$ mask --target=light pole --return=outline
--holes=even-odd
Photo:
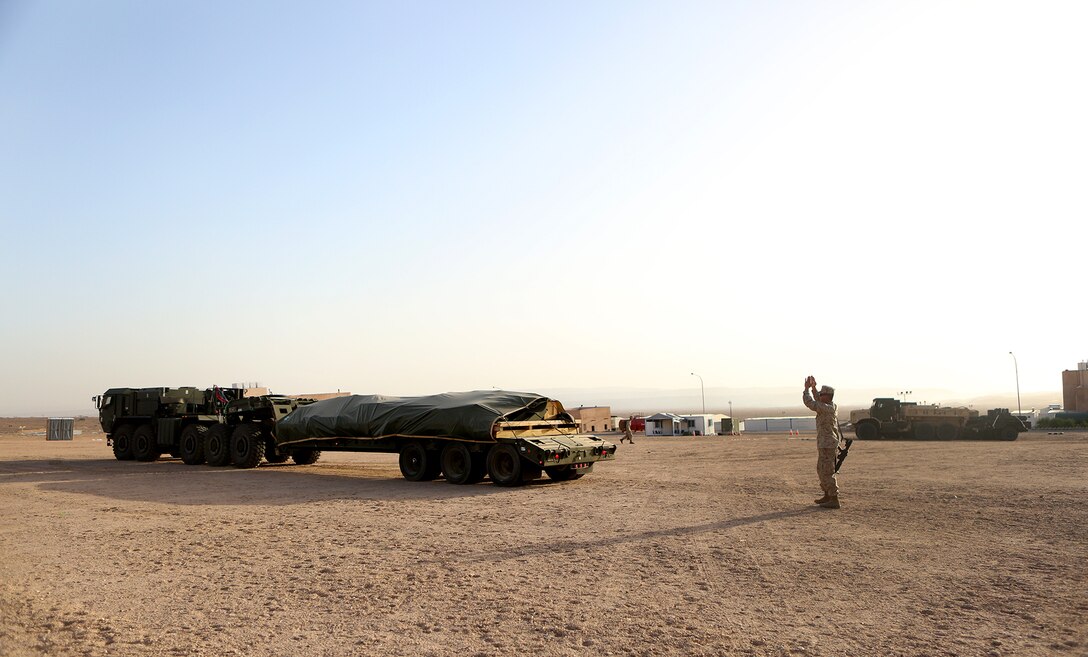
[[[1014,354],[1010,350],[1009,355],[1013,357],[1014,363],[1014,370],[1016,377],[1016,384],[1018,404],[1018,415],[1022,414],[1020,399],[1020,395],[1018,377],[1018,365],[1017,360]]]
[[[703,379],[701,376],[693,372],[692,371],[691,375],[696,376],[700,379],[701,392],[702,404],[702,412],[705,416],[705,389]]]

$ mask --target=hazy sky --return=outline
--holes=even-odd
[[[693,370],[711,387],[799,387],[808,373],[841,389],[942,387],[965,394],[1015,393],[1013,350],[1022,391],[1059,391],[1062,371],[1087,358],[1084,300],[1088,164],[1088,4],[1081,2],[437,2],[5,2],[0,5],[0,267],[4,282],[0,331],[0,415],[90,409],[89,397],[109,387],[261,382],[277,391],[415,394],[482,388],[698,387]]]

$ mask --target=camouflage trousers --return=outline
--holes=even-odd
[[[835,464],[837,456],[837,449],[833,447],[831,448],[818,448],[817,472],[819,477],[820,485],[824,493],[831,497],[838,497],[838,489],[835,468]]]

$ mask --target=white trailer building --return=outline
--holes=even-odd
[[[796,431],[816,432],[816,416],[806,416],[804,417],[779,417],[747,418],[740,423],[740,431],[747,433],[766,433]]]

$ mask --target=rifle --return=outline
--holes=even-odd
[[[852,446],[853,439],[845,439],[841,431],[841,427],[836,426],[836,431],[839,437],[839,445],[845,440],[845,447],[843,447],[838,450],[835,468],[835,473],[837,474],[841,466],[847,457],[851,444]]]

